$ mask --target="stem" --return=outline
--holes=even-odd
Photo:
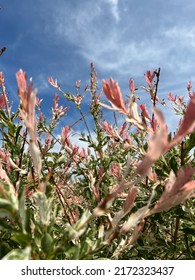
[[[27,129],[28,128],[26,128],[23,140],[22,146],[20,152],[19,165],[18,165],[21,170],[22,164],[23,156],[25,144],[26,143]],[[18,171],[17,177],[17,181],[19,181],[20,173],[20,171]]]
[[[56,189],[57,194],[59,198],[59,199],[64,211],[64,214],[69,223],[71,224],[71,222],[69,218],[67,212],[66,214],[66,209],[62,200],[62,196],[64,198],[61,192],[56,184],[55,183]]]
[[[160,78],[160,67],[157,72],[156,70],[155,72],[157,79],[155,87],[155,91],[153,99],[153,105],[155,108],[156,104],[156,100],[158,89],[159,82]],[[154,112],[152,115],[152,123],[154,126]]]
[[[10,120],[11,117],[10,116],[10,110],[8,104],[8,100],[5,90],[5,86],[3,82],[2,87],[2,93],[4,97],[5,103],[7,114]]]
[[[91,142],[93,142],[91,134],[87,123],[85,119],[85,117],[80,109],[79,110],[79,111],[85,124],[87,130],[90,138]]]
[[[95,126],[95,130],[97,137],[98,144],[96,148],[96,149],[98,152],[101,159],[103,157],[102,142],[103,137],[102,130],[100,124],[102,117],[102,112],[99,105],[98,105],[96,92],[97,86],[97,76],[93,63],[91,65],[91,84],[90,88],[92,99],[91,107],[90,108],[90,112],[93,117]]]
[[[70,128],[71,128],[76,125],[79,121],[84,120],[84,117],[88,115],[90,112],[89,110],[87,113],[81,115],[83,116],[80,118],[71,125],[70,124]]]
[[[159,67],[158,71],[155,72],[156,74],[157,79],[155,87],[155,91],[153,103],[153,104],[155,108],[156,102],[156,100],[158,89],[159,82],[160,78],[159,80],[160,76],[160,69]]]
[[[72,210],[70,206],[69,205],[68,200],[67,202],[66,198],[60,189],[57,185],[55,182],[55,184],[57,189],[61,197],[63,197],[63,199],[67,207],[70,212],[70,214],[74,223],[76,223]],[[65,210],[64,204],[63,207]],[[69,220],[70,224],[71,224],[71,223]]]
[[[181,166],[184,166],[185,162],[184,160],[185,154],[184,145],[184,141],[182,141],[181,144],[180,157],[181,162]]]
[[[179,228],[180,224],[180,218],[178,217],[176,218],[176,222],[175,229],[173,239],[174,244],[176,244],[178,237]],[[181,142],[180,158],[181,162],[181,166],[185,165],[184,164],[184,141]]]
[[[195,246],[195,241],[194,241],[189,244],[187,238],[186,234],[184,237],[185,241],[186,243],[187,241],[186,247],[188,248],[186,249],[179,254],[176,259],[177,260],[178,258],[179,260],[181,256],[186,254],[187,252],[190,253],[189,257],[190,256],[191,259],[191,249],[192,250],[194,249],[191,247]]]
[[[117,113],[113,112],[114,116],[114,119],[116,127],[118,127],[117,121],[116,114]]]
[[[179,228],[180,224],[180,219],[178,216],[176,219],[175,229],[173,237],[173,243],[176,244],[178,237]]]

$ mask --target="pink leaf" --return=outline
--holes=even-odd
[[[4,83],[4,76],[3,72],[0,72],[0,85],[3,85]]]
[[[125,114],[128,114],[128,112],[125,106],[121,91],[118,85],[118,83],[111,78],[110,79],[110,84],[107,80],[103,80],[102,82],[103,86],[103,90],[107,98],[110,102],[112,104],[112,108],[121,112]]]
[[[193,92],[193,93],[191,96],[190,101],[188,105],[184,116],[183,121],[178,130],[174,138],[171,142],[167,147],[167,149],[169,149],[182,140],[182,138],[186,136],[186,135],[194,132],[195,130],[195,92]]]
[[[30,79],[30,83],[27,87],[26,79],[26,75],[21,69],[16,73],[16,77],[18,85],[18,93],[22,107],[22,109],[20,112],[20,114],[30,134],[31,140],[36,141],[36,136],[35,132],[36,128],[35,109],[36,101],[36,91],[33,91],[32,86],[33,86],[32,81],[32,79]]]
[[[0,109],[3,109],[6,105],[5,98],[2,94],[0,97]]]
[[[30,83],[27,87],[26,79],[26,75],[21,69],[16,73],[16,77],[18,85],[18,94],[20,98],[21,105],[22,107],[20,111],[20,115],[29,132],[30,136],[29,150],[32,157],[33,162],[35,170],[39,175],[41,171],[41,158],[39,149],[37,145],[36,134],[36,119],[35,115],[36,97],[36,91],[32,89],[33,86],[32,79],[30,79]]]
[[[145,79],[151,89],[152,87],[153,80],[155,76],[155,72],[152,73],[150,70],[148,70],[145,75]]]
[[[147,175],[148,171],[149,172],[152,165],[155,161],[159,159],[159,158],[163,153],[167,144],[167,138],[168,136],[167,127],[164,121],[163,115],[161,111],[155,107],[154,110],[159,127],[156,131],[154,134],[154,132],[150,132],[150,137],[148,143],[148,149],[146,154],[144,158],[137,168],[137,173],[143,176]]]
[[[134,80],[132,79],[130,79],[129,83],[129,87],[132,94],[134,94],[135,90]]]
[[[63,127],[62,130],[61,140],[62,146],[65,146],[65,144],[68,146],[70,146],[70,141],[69,136],[70,130],[70,126],[66,125],[68,126]]]
[[[168,99],[173,102],[177,101],[176,100],[176,97],[173,96],[171,92],[169,92],[168,95]]]
[[[149,113],[147,109],[146,104],[140,104],[139,107],[141,109],[143,117],[149,120],[151,120],[150,115],[149,117]]]
[[[125,213],[126,213],[130,210],[128,209],[131,209],[135,199],[138,192],[138,189],[136,187],[132,187],[132,189],[131,187],[128,193],[128,195],[125,201],[123,208]]]
[[[35,171],[38,174],[40,174],[42,166],[41,158],[41,154],[39,149],[37,145],[34,143],[36,142],[30,141],[29,146],[30,153],[32,157],[33,162]]]
[[[111,126],[107,121],[103,121],[102,125],[103,127],[110,136],[115,136],[115,134]]]
[[[55,88],[59,90],[60,88],[60,86],[57,82],[57,80],[54,81],[52,77],[49,77],[48,80],[49,83]]]
[[[192,84],[191,81],[189,81],[187,87],[188,92],[190,92],[192,88]]]
[[[165,187],[165,189],[156,205],[155,205],[153,213],[159,212],[170,209],[171,208],[176,205],[183,203],[185,200],[191,196],[191,192],[195,189],[195,181],[190,181],[195,171],[195,168],[189,167],[184,167],[186,168],[180,170],[178,174],[178,177],[175,176],[173,172],[171,172],[167,183]]]

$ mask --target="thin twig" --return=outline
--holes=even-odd
[[[181,218],[177,217],[175,223],[175,229],[173,237],[173,243],[176,244],[178,237],[179,228],[180,224],[180,219]]]
[[[158,89],[158,87],[160,79],[160,67],[157,72],[156,70],[155,72],[157,79],[155,86],[155,90],[153,100],[153,105],[155,108],[156,104],[156,101]],[[154,112],[152,115],[152,124],[154,124]]]
[[[20,154],[19,163],[18,167],[21,169],[22,165],[23,156],[25,144],[26,142],[27,131],[27,127],[24,134],[24,136],[22,146],[20,150]],[[18,171],[17,177],[17,181],[18,181],[20,176],[20,172]]]
[[[113,112],[114,116],[114,119],[116,127],[118,127],[117,121],[116,114],[117,113]]]
[[[84,120],[83,118],[89,114],[90,112],[89,110],[88,112],[84,114],[82,112],[82,117],[80,118],[71,125],[70,124],[70,128],[71,128],[76,125],[79,121]]]
[[[5,86],[6,85],[2,84],[2,93],[4,97],[5,103],[7,114],[10,120],[11,117],[10,116],[10,108],[9,108],[7,95],[5,90]]]
[[[74,223],[76,223],[75,219],[70,206],[69,205],[68,200],[67,202],[66,198],[60,189],[55,182],[54,183],[56,187],[59,198],[64,210],[64,212],[70,224],[71,224],[71,222],[66,212],[66,210],[64,206],[63,201],[61,200],[61,196],[62,197],[65,203],[69,210],[69,211]]]

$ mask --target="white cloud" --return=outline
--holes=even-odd
[[[59,16],[56,25],[57,34],[62,38],[74,44],[78,47],[77,50],[88,62],[93,61],[98,68],[107,71],[116,71],[120,73],[125,73],[132,69],[140,71],[142,61],[143,63],[150,59],[153,63],[158,57],[162,58],[162,54],[156,46],[155,38],[151,40],[145,39],[137,43],[129,33],[129,29],[126,25],[126,21],[120,24],[115,24],[115,21],[112,22],[111,20],[106,23],[106,18],[104,14],[102,5],[96,3],[94,8],[93,13],[89,13],[92,8],[90,4],[76,11],[67,18],[66,16]],[[119,21],[118,1],[105,0],[111,4],[112,4],[112,12],[115,16],[115,20]]]
[[[181,54],[186,48],[189,49],[188,44],[189,40],[192,47],[195,44],[194,39],[195,33],[192,28],[190,34],[184,29],[180,31],[175,27],[164,26],[156,30],[155,26],[151,26],[151,30],[142,30],[142,36],[136,32],[136,28],[139,32],[140,21],[133,16],[133,12],[127,13],[119,9],[119,0],[103,0],[93,3],[88,1],[81,5],[76,6],[74,11],[67,10],[66,14],[60,12],[56,22],[56,30],[58,35],[65,40],[70,42],[76,46],[79,53],[85,58],[88,63],[93,61],[98,69],[111,72],[114,71],[120,75],[128,74],[130,71],[135,75],[140,75],[148,67],[152,68],[162,66],[173,72],[176,66],[178,71],[182,69],[186,59]],[[108,14],[105,10],[105,3],[109,4],[114,19],[108,18]],[[120,11],[122,20],[119,21],[119,13]],[[186,40],[181,41],[183,34]]]
[[[179,43],[179,47],[184,46],[187,48],[195,47],[195,28],[194,26],[182,25],[183,26],[177,25],[179,26],[174,26],[164,31],[165,36],[173,41],[173,40]]]
[[[110,4],[111,8],[111,12],[117,23],[118,21],[119,23],[120,18],[119,13],[118,0],[106,0],[106,2],[108,2]]]
[[[74,8],[66,6],[63,10],[61,6],[57,12],[59,17],[55,17],[54,32],[62,42],[73,44],[74,50],[88,64],[93,61],[98,72],[106,78],[111,75],[118,80],[122,89],[124,86],[121,81],[125,81],[126,88],[128,88],[128,78],[134,78],[141,77],[143,82],[143,75],[146,70],[161,67],[163,77],[166,89],[160,92],[160,95],[165,95],[174,88],[185,90],[187,82],[191,77],[190,72],[193,72],[193,66],[195,62],[194,54],[195,40],[195,28],[187,22],[181,24],[177,19],[176,12],[172,14],[172,18],[165,17],[165,12],[169,13],[165,4],[164,11],[159,10],[152,13],[149,6],[143,4],[141,7],[135,3],[132,7],[134,1],[118,0],[101,0],[95,2],[87,1],[79,2]]]

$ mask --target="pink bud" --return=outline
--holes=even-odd
[[[129,87],[132,94],[133,93],[135,92],[134,80],[132,79],[130,79],[129,83]]]
[[[60,89],[60,85],[57,83],[57,79],[54,81],[52,77],[50,77],[49,76],[48,81],[51,85],[57,89]]]

